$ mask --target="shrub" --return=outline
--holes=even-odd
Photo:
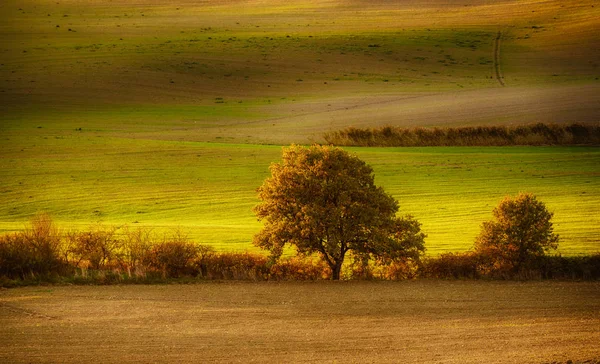
[[[486,263],[492,271],[502,272],[526,270],[535,263],[537,259],[546,253],[557,248],[559,236],[553,233],[553,225],[551,221],[553,214],[547,210],[545,204],[538,200],[534,195],[521,193],[514,198],[505,197],[493,211],[493,220],[482,223],[481,231],[475,242],[475,252],[486,259]]]
[[[313,257],[307,257],[298,256],[284,259],[280,259],[269,268],[269,279],[274,280],[308,280],[312,281],[324,279],[328,279],[331,275],[331,270],[329,266],[320,259]]]
[[[67,250],[66,254],[71,264],[76,267],[85,269],[100,270],[108,268],[113,268],[117,266],[118,259],[117,255],[120,249],[122,243],[115,235],[116,228],[109,228],[98,225],[90,228],[90,231],[68,233],[66,238]]]
[[[171,237],[165,237],[164,241],[151,247],[144,260],[147,266],[161,272],[165,278],[170,277],[175,278],[185,276],[197,276],[198,272],[196,265],[196,261],[199,255],[199,250],[197,245],[187,239],[180,231],[176,231]]]
[[[374,272],[374,276],[377,278],[387,280],[401,280],[414,279],[419,276],[419,271],[421,267],[421,262],[412,260],[404,260],[400,261],[394,261],[388,264],[384,265],[376,266]]]
[[[33,260],[32,253],[25,240],[23,234],[7,234],[0,237],[0,276],[23,279],[28,275],[32,275],[32,266]]]
[[[437,257],[425,259],[421,272],[421,276],[427,278],[458,279],[477,279],[481,278],[531,280],[550,279],[585,280],[600,280],[600,253],[588,256],[564,257],[559,255],[551,256],[541,256],[531,261],[529,265],[518,270],[509,269],[505,266],[493,264],[493,260],[486,256],[471,252],[464,253],[445,253]]]
[[[467,252],[465,253],[444,253],[437,257],[425,259],[422,268],[422,276],[429,278],[437,278],[446,279],[450,278],[457,279],[476,279],[486,275],[481,271],[481,256],[473,252]]]
[[[147,265],[145,264],[149,261],[149,257],[154,241],[154,237],[150,229],[139,228],[131,230],[125,226],[121,254],[120,253],[121,263],[125,268],[129,278],[134,277],[146,277]]]
[[[401,280],[414,279],[418,278],[421,273],[422,263],[420,259],[403,258],[401,259],[365,259],[361,257],[352,257],[344,268],[344,278],[351,280],[355,279],[362,280]]]
[[[538,260],[536,266],[534,267],[536,275],[539,279],[555,279],[596,280],[600,279],[600,253],[587,256],[565,257],[559,255],[557,256],[545,256]]]
[[[209,279],[258,280],[268,280],[269,272],[267,265],[268,260],[265,256],[247,253],[221,253],[207,255],[204,261],[207,268],[207,273],[205,277]]]
[[[51,273],[58,274],[64,266],[64,262],[61,258],[61,234],[58,228],[54,225],[52,220],[48,214],[37,214],[31,221],[31,227],[27,229],[23,232],[23,238],[30,251],[30,255],[32,272],[46,275]]]
[[[45,214],[37,214],[31,221],[31,226],[22,232],[4,235],[0,239],[0,273],[8,277],[24,279],[28,276],[32,277],[39,276],[57,275],[64,272],[67,267],[66,263],[63,258],[60,232],[54,225],[50,217]]]
[[[200,276],[206,278],[208,275],[209,267],[208,265],[211,258],[216,254],[215,249],[211,246],[199,244],[196,245],[197,253],[195,264],[196,267]]]

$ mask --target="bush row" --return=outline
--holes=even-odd
[[[600,280],[600,253],[584,256],[565,257],[558,255],[548,256],[550,255],[536,257],[532,259],[525,265],[516,270],[512,264],[503,264],[491,257],[471,251],[463,253],[446,253],[434,258],[428,258],[423,263],[420,276],[425,278],[448,279],[500,279],[523,280],[557,279],[566,280]]]
[[[0,236],[0,276],[7,282],[12,280],[25,281],[47,280],[56,281],[62,278],[69,278],[77,282],[88,282],[97,283],[119,281],[154,281],[175,278],[194,278],[228,280],[310,280],[323,279],[330,274],[326,265],[311,257],[282,259],[274,264],[267,257],[259,254],[228,252],[219,254],[212,247],[194,243],[179,231],[159,237],[150,230],[126,228],[118,234],[114,227],[95,226],[86,231],[60,232],[46,215],[35,217],[30,228],[20,232]]]
[[[8,286],[41,281],[102,284],[109,283],[143,283],[164,282],[171,279],[184,280],[251,280],[255,281],[278,280],[317,280],[326,279],[332,275],[329,266],[317,257],[291,257],[273,261],[264,255],[247,253],[225,252],[216,252],[212,247],[194,243],[179,231],[161,237],[145,229],[122,229],[117,235],[117,228],[96,226],[84,231],[60,232],[46,215],[35,217],[30,228],[20,232],[0,236],[0,285]],[[462,253],[447,253],[434,258],[430,257],[421,261],[365,262],[359,259],[348,259],[343,268],[342,277],[348,279],[398,280],[419,278],[454,279],[600,279],[600,254],[582,257],[541,256],[518,271],[511,266],[499,264],[497,260],[472,252]]]
[[[534,146],[545,145],[600,145],[600,124],[573,124],[565,125],[536,123],[538,124],[515,126],[491,126],[447,128],[404,128],[388,126],[374,129],[368,128],[363,129],[351,127],[338,131],[326,133],[324,137],[327,143],[340,146],[372,146],[395,147],[428,146],[501,146],[530,145]]]

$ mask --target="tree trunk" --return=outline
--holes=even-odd
[[[340,277],[345,255],[347,251],[347,246],[344,242],[341,245],[339,258],[335,259],[336,258],[332,259],[333,261],[333,265],[329,264],[332,270],[332,275],[331,279],[334,280],[340,280]]]
[[[331,265],[332,273],[331,280],[340,280],[341,271],[342,267],[342,263],[343,261],[339,262],[335,262],[335,263],[332,267]]]

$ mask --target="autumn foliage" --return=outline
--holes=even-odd
[[[254,237],[254,244],[271,252],[273,259],[280,258],[286,244],[292,246],[302,255],[318,254],[330,266],[332,280],[338,280],[346,257],[349,252],[357,259],[365,261],[378,260],[386,262],[418,258],[424,247],[424,235],[420,230],[420,223],[411,217],[396,217],[398,205],[394,198],[375,185],[372,168],[357,157],[339,148],[315,145],[309,148],[293,145],[283,150],[283,162],[270,165],[271,177],[266,179],[258,191],[261,202],[255,209],[258,218],[265,223],[263,230]]]
[[[435,278],[496,278],[507,279],[580,278],[588,279],[597,276],[599,269],[594,265],[598,260],[598,255],[587,257],[570,257],[552,256],[548,254],[558,248],[558,235],[553,232],[552,213],[548,211],[544,203],[538,200],[536,196],[528,193],[522,193],[514,197],[506,196],[493,211],[493,219],[482,224],[480,234],[476,237],[473,251],[462,253],[445,253],[434,259],[427,259],[424,265],[423,276]]]
[[[493,211],[493,220],[482,223],[481,231],[475,242],[475,252],[487,258],[487,264],[490,269],[496,270],[500,269],[518,271],[532,265],[535,260],[558,247],[558,235],[553,232],[553,225],[551,221],[553,214],[547,210],[545,204],[537,199],[534,195],[521,193],[514,198],[510,197],[505,197]]]

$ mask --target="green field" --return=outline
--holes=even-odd
[[[600,7],[593,1],[505,1],[419,2],[359,1],[297,2],[293,6],[284,1],[153,1],[115,0],[108,5],[93,1],[8,0],[0,3],[0,232],[20,229],[35,212],[46,211],[64,228],[85,228],[94,222],[148,226],[160,230],[181,227],[196,240],[226,250],[251,250],[251,236],[261,228],[250,209],[257,203],[255,190],[268,174],[269,164],[280,159],[282,144],[321,142],[323,133],[343,127],[496,125],[535,122],[598,122],[600,118],[600,36]],[[377,182],[400,201],[401,213],[410,213],[423,223],[429,254],[469,249],[480,226],[504,195],[532,191],[555,213],[555,226],[562,239],[560,251],[566,255],[600,251],[600,148],[496,148],[350,149],[374,167]]]
[[[252,235],[261,228],[251,209],[258,203],[255,190],[269,174],[268,165],[281,159],[281,146],[140,140],[104,136],[99,132],[70,131],[58,136],[48,136],[48,130],[35,128],[27,132],[16,133],[5,141],[0,171],[3,176],[1,215],[3,230],[20,228],[29,217],[40,211],[48,212],[64,227],[86,228],[92,222],[149,226],[161,229],[182,227],[196,240],[226,250],[250,250]],[[429,235],[427,246],[430,253],[469,249],[481,223],[491,217],[491,211],[504,195],[533,192],[555,212],[556,231],[562,236],[561,253],[569,254],[597,252],[600,234],[600,149],[580,147],[447,148],[348,148],[374,167],[377,182],[399,200],[402,213],[412,214],[422,222],[424,231]]]

